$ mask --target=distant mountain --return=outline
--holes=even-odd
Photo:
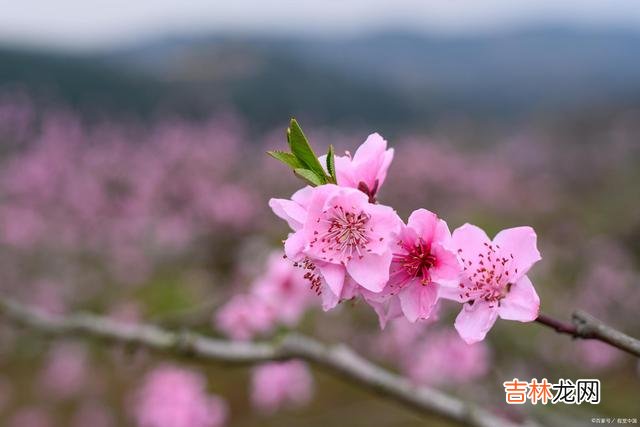
[[[83,58],[69,55],[53,54],[31,51],[22,51],[14,49],[0,49],[0,89],[25,89],[39,102],[61,102],[83,111],[137,113],[150,111],[162,96],[165,88],[142,75],[135,75],[125,71],[120,67],[115,67],[95,58]]]
[[[640,33],[620,31],[585,31],[543,28],[475,37],[441,38],[398,32],[334,39],[263,36],[226,36],[222,35],[162,39],[88,57],[57,56],[0,50],[0,84],[19,82],[39,92],[53,88],[59,97],[86,106],[147,112],[159,108],[190,114],[202,114],[216,108],[231,108],[246,116],[258,127],[277,125],[288,115],[306,116],[317,123],[361,125],[374,123],[385,126],[422,126],[443,117],[458,116],[495,120],[502,120],[534,113],[573,112],[592,108],[635,106],[640,104]]]

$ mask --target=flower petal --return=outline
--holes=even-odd
[[[406,318],[412,323],[419,319],[427,319],[431,314],[437,301],[438,293],[438,286],[433,284],[424,286],[418,283],[411,283],[402,290],[398,295],[401,305],[402,310]]]
[[[359,146],[354,155],[353,160],[354,162],[358,163],[373,162],[379,164],[381,163],[377,161],[382,155],[387,147],[387,142],[379,133],[374,133],[369,135],[365,141]]]
[[[438,218],[436,214],[424,209],[419,209],[412,212],[408,220],[407,225],[416,232],[418,237],[423,239],[425,242],[430,243],[433,241],[435,235],[435,231],[438,224]]]
[[[322,303],[322,307],[325,312],[335,308],[340,301],[340,297],[333,293],[326,282],[324,282],[321,293]]]
[[[344,156],[335,156],[335,165],[337,182],[341,186],[356,188],[358,187],[358,183],[354,177],[353,173],[352,162],[351,158]]]
[[[373,308],[376,313],[378,317],[380,329],[383,330],[385,329],[386,325],[389,321],[399,317],[402,315],[399,299],[396,297],[391,297],[386,301],[382,301],[364,298],[366,302]]]
[[[510,290],[501,302],[498,311],[500,318],[507,320],[514,320],[524,322],[529,322],[534,320],[538,317],[539,313],[540,300],[530,279],[525,275],[519,279],[516,283],[512,284]]]
[[[362,258],[356,256],[346,264],[347,271],[352,278],[361,286],[373,292],[379,292],[383,290],[389,279],[389,269],[392,257],[391,251],[388,251],[380,255],[371,253],[362,256]]]
[[[484,301],[477,301],[473,304],[466,303],[460,312],[455,321],[455,327],[462,339],[468,344],[472,344],[483,340],[488,332],[494,324],[497,318],[498,312],[496,306],[492,306]]]
[[[356,151],[352,161],[353,177],[356,181],[364,181],[371,190],[376,184],[375,180],[378,180],[377,186],[379,187],[385,179],[387,171],[393,157],[393,151],[387,151],[387,142],[379,133],[374,133],[368,136],[366,140]]]
[[[342,292],[344,284],[346,272],[344,266],[337,264],[317,262],[316,265],[330,289],[335,295],[340,296]]]
[[[279,199],[273,198],[269,200],[269,205],[275,214],[282,219],[284,219],[293,230],[297,230],[301,228],[305,220],[307,212],[301,205],[293,201],[286,199]]]
[[[460,281],[461,269],[460,264],[455,254],[451,250],[445,249],[441,244],[433,244],[431,250],[436,259],[436,263],[431,272],[432,280],[440,285],[458,289],[458,285]]]
[[[494,243],[499,249],[500,253],[508,259],[513,254],[513,261],[517,270],[517,274],[511,279],[516,281],[525,274],[531,267],[534,264],[542,258],[537,248],[537,237],[535,231],[528,226],[514,228],[506,229],[497,234],[494,239]]]
[[[288,237],[284,243],[284,247],[285,255],[290,259],[294,261],[300,260],[302,257],[302,252],[306,244],[306,241],[303,233],[301,230],[294,233],[290,233]]]
[[[367,225],[370,229],[370,241],[367,246],[373,253],[380,254],[389,250],[389,245],[394,235],[398,234],[402,225],[402,221],[394,209],[388,206],[377,204],[375,205],[371,204],[367,206],[367,211],[370,215],[370,219]]]
[[[462,256],[471,259],[475,259],[479,253],[484,253],[486,249],[485,243],[490,245],[491,241],[483,230],[476,226],[467,223],[455,230],[452,235],[453,243],[453,247],[455,251],[462,250]]]
[[[314,193],[314,187],[306,186],[301,189],[297,191],[292,195],[291,199],[295,202],[299,204],[304,207],[308,205]]]

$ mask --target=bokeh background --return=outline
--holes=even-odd
[[[25,1],[3,4],[0,16],[0,290],[5,294],[53,313],[89,310],[129,322],[147,321],[222,336],[213,319],[218,308],[263,275],[266,260],[288,230],[266,207],[269,197],[287,197],[301,184],[264,151],[285,146],[284,131],[291,116],[297,117],[315,147],[353,150],[373,131],[381,133],[395,150],[395,158],[379,199],[405,216],[421,206],[439,213],[453,228],[470,221],[492,232],[526,223],[537,229],[543,260],[530,272],[546,312],[565,319],[578,307],[635,336],[640,334],[640,7],[632,2],[380,1],[236,2],[184,1]],[[448,425],[442,421],[428,420],[316,370],[312,372],[314,398],[271,414],[251,406],[251,370],[202,365],[188,360],[167,362],[138,348],[112,348],[96,342],[51,341],[2,322],[0,326],[0,424],[12,427],[140,426],[138,396],[155,385],[218,395],[226,400],[229,426],[393,426]],[[350,303],[327,315],[312,309],[297,328],[329,342],[344,341],[388,367],[516,419],[531,414],[543,420],[565,415],[588,425],[592,417],[640,418],[640,368],[636,359],[597,343],[573,341],[538,326],[499,321],[484,344],[468,348],[452,333],[456,306],[442,306],[436,323],[409,330],[401,324],[380,332],[371,309]],[[501,382],[514,378],[599,378],[603,384],[601,405],[506,407]]]

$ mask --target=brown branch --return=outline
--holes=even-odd
[[[540,313],[538,317],[535,321],[549,327],[553,329],[557,332],[571,335],[577,338],[578,334],[576,327],[572,324],[563,322],[542,313]]]
[[[299,334],[289,334],[277,343],[241,343],[209,338],[199,334],[188,332],[177,333],[151,325],[135,325],[119,323],[104,317],[85,314],[77,314],[65,316],[53,316],[0,296],[0,313],[8,320],[40,332],[56,336],[73,336],[89,338],[98,338],[117,343],[139,345],[170,356],[187,356],[205,361],[227,364],[252,364],[276,360],[303,359],[359,386],[402,404],[422,414],[434,416],[463,425],[479,427],[514,427],[519,425],[469,403],[435,389],[417,385],[365,359],[344,345],[329,346]],[[527,426],[537,425],[528,421]]]
[[[632,337],[605,324],[588,313],[578,310],[572,314],[572,323],[563,322],[547,315],[541,313],[536,320],[536,322],[553,329],[558,333],[570,335],[575,338],[586,339],[594,339],[608,344],[638,357],[640,357],[640,340]]]

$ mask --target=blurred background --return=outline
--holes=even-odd
[[[291,116],[298,118],[314,147],[353,150],[373,131],[383,134],[396,153],[379,200],[396,208],[403,218],[420,206],[438,213],[453,228],[470,221],[492,232],[526,223],[537,229],[543,259],[531,272],[545,312],[567,320],[573,309],[581,308],[632,335],[640,336],[640,7],[634,2],[566,1],[311,1],[126,1],[29,0],[3,4],[0,18],[0,291],[55,314],[87,309],[128,322],[149,321],[176,328],[191,327],[208,334],[224,336],[214,319],[218,307],[259,279],[288,229],[267,207],[269,197],[287,197],[301,185],[264,151],[285,146],[284,131]],[[169,362],[136,348],[115,348],[92,342],[49,340],[0,323],[0,424],[12,427],[86,426],[201,427],[229,426],[407,426],[448,424],[423,418],[321,372],[297,372],[302,391],[281,411],[255,402],[256,371],[212,367],[186,360]],[[437,323],[411,328],[397,323],[380,333],[374,313],[357,302],[327,314],[311,310],[296,328],[330,342],[342,341],[420,383],[437,386],[513,418],[569,416],[587,425],[593,416],[639,418],[640,368],[636,359],[597,343],[574,341],[537,326],[500,321],[483,344],[468,347],[452,333],[457,306],[442,306]],[[502,382],[514,378],[599,378],[602,383],[602,403],[596,406],[541,405],[513,408],[505,406]],[[153,419],[168,398],[177,413],[198,412],[197,399],[209,414],[184,424]],[[175,403],[167,388],[192,397]],[[267,394],[275,376],[297,375],[291,372],[267,374]]]

